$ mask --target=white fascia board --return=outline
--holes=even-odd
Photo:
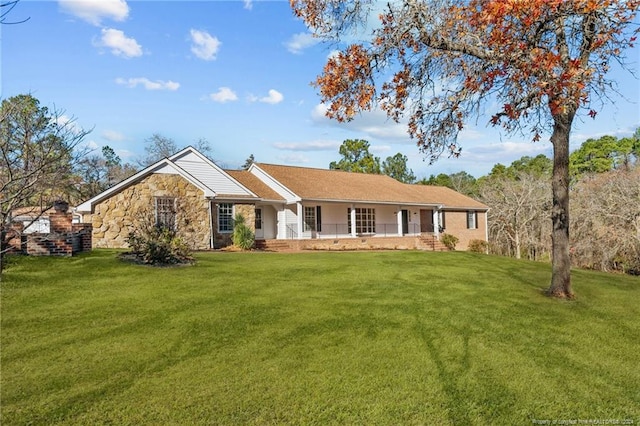
[[[155,171],[160,169],[168,163],[168,159],[164,159],[154,164],[149,166],[117,184],[100,193],[88,200],[80,204],[76,208],[77,211],[86,212],[91,212],[94,204],[107,198],[152,173]]]
[[[112,196],[127,187],[134,184],[138,181],[151,174],[159,171],[165,168],[172,168],[178,174],[186,179],[204,192],[206,196],[215,196],[215,193],[191,176],[185,171],[166,158],[156,163],[151,165],[92,198],[78,205],[75,210],[79,212],[89,213],[93,211],[93,206],[97,203]]]
[[[265,184],[284,198],[287,204],[294,202],[298,202],[302,201],[302,198],[278,181],[254,163],[252,163],[248,170],[250,172],[256,176]]]

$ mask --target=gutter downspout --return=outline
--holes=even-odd
[[[213,221],[212,210],[212,201],[210,198],[208,201],[209,225],[210,229],[210,249],[213,249],[214,247]]]
[[[487,242],[487,246],[488,248],[488,211],[490,210],[486,210],[484,213],[485,217],[485,241]],[[488,253],[488,249],[487,248],[487,253]]]

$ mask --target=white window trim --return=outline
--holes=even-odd
[[[166,224],[162,223],[161,225],[159,218],[159,203],[166,200],[172,202],[173,206],[173,212],[172,210],[173,218],[173,225],[170,229],[175,229],[177,225],[177,218],[176,197],[155,197],[154,207],[155,219],[155,226],[164,225]]]
[[[303,216],[304,214],[303,220],[304,232],[312,232],[316,231],[316,206],[304,206],[303,211]],[[308,211],[312,214],[307,215]]]
[[[233,222],[235,210],[235,205],[232,203],[218,203],[217,206],[217,224],[218,232],[222,234],[228,234],[233,232]],[[230,224],[231,228],[228,230],[222,230],[221,227],[221,222],[220,207],[223,205],[231,205]]]
[[[467,213],[467,229],[478,229],[477,216],[477,211],[473,210],[468,210]]]

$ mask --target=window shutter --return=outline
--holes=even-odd
[[[322,228],[321,210],[321,206],[316,206],[316,228],[317,232],[321,232],[322,231],[321,227]]]

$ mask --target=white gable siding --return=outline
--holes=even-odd
[[[212,167],[194,154],[189,154],[175,160],[176,164],[217,194],[248,196],[253,196],[250,192],[224,172],[216,167]]]
[[[179,173],[174,167],[169,164],[165,164],[167,165],[164,165],[160,168],[154,171],[154,173],[161,174],[179,174]]]

